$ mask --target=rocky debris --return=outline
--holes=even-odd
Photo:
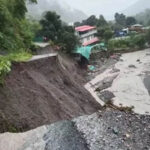
[[[43,139],[46,141],[45,150],[88,150],[88,149],[87,145],[85,141],[82,137],[81,135],[76,128],[75,126],[74,128],[74,123],[71,121],[64,121],[57,123],[50,127],[52,128],[44,135]]]
[[[119,55],[117,54],[113,54],[115,55],[110,56],[110,58],[114,59],[118,61],[119,61],[120,57],[120,53]]]
[[[136,66],[131,64],[132,65],[127,66],[130,68],[136,68]]]
[[[97,75],[103,72],[107,69],[112,68],[114,68],[114,66],[117,61],[116,59],[112,59],[111,57],[109,58],[101,58],[94,60],[91,59],[90,62],[91,65],[95,66],[95,71],[91,73],[92,72],[89,72],[87,77],[86,77],[88,82],[90,80],[91,80]]]
[[[110,87],[112,85],[113,81],[117,76],[116,74],[114,75],[113,75],[109,77],[104,78],[103,80],[95,84],[96,88],[97,86],[96,91],[99,92]],[[117,69],[116,73],[118,71]],[[114,73],[115,73],[115,72],[114,71]]]
[[[70,121],[63,121],[59,122],[49,125],[40,127],[36,129],[23,133],[14,134],[12,133],[8,133],[0,134],[0,150],[149,150],[150,148],[150,116],[143,115],[139,115],[122,111],[115,110],[108,107],[107,109],[100,112],[95,113],[91,115],[82,116],[74,119]]]
[[[80,134],[74,125],[74,122],[70,121],[61,121],[63,122],[58,122],[51,125],[43,126],[38,128],[24,133],[14,134],[8,134],[8,133],[0,135],[0,150],[89,150],[86,143],[85,139],[82,138],[81,133]]]
[[[113,67],[111,73],[115,73],[120,71],[120,69],[118,69],[114,67],[114,69]]]
[[[96,113],[90,116],[86,116],[80,117],[74,120],[76,122],[77,128],[83,135],[86,140],[88,145],[89,145],[90,150],[149,150],[150,148],[150,139],[149,141],[150,135],[150,116],[143,115],[139,115],[128,113],[123,112],[115,110],[115,111],[111,109],[107,108],[107,110],[101,113]]]
[[[114,99],[115,95],[113,93],[107,90],[103,91],[102,91],[97,95],[101,98],[100,99],[106,103],[107,103],[112,100],[113,97]]]

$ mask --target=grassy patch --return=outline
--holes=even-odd
[[[0,56],[0,84],[3,85],[5,76],[11,71],[11,66],[12,62],[24,62],[30,59],[32,56],[30,53],[24,52],[20,52],[18,53],[12,53],[6,56]]]
[[[25,52],[22,52],[18,53],[13,53],[8,55],[7,58],[12,62],[25,62],[29,60],[32,56],[30,53]]]

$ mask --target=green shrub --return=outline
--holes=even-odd
[[[133,35],[128,38],[120,39],[115,39],[109,40],[108,45],[108,49],[112,50],[117,49],[124,49],[139,48],[144,48],[145,46],[146,40],[145,35],[141,34],[143,35]]]
[[[0,84],[3,84],[4,80],[4,78],[7,74],[8,73],[11,71],[11,64],[10,60],[4,57],[0,57]]]
[[[135,47],[137,46],[139,48],[144,48],[146,43],[146,40],[145,35],[137,35],[133,37],[132,42],[134,43]]]
[[[130,44],[129,40],[125,39],[120,39],[118,40],[110,40],[108,43],[108,49],[112,49],[113,50],[117,48],[123,48],[121,49],[128,48]]]
[[[23,52],[17,53],[12,53],[6,56],[0,56],[0,84],[3,85],[5,76],[11,71],[11,62],[24,62],[30,59],[32,55],[29,53],[28,53],[23,50],[21,51]]]

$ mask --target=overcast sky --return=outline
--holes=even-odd
[[[88,15],[94,14],[96,15],[103,14],[107,19],[111,19],[113,18],[113,14],[116,12],[120,12],[120,11],[124,10],[139,0],[63,0],[67,3],[72,7],[75,8],[79,9],[86,13]]]

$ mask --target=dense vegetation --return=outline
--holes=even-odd
[[[75,27],[83,25],[87,25],[96,26],[98,31],[98,32],[97,36],[101,39],[105,41],[107,43],[109,39],[111,39],[113,37],[114,33],[114,31],[119,31],[123,28],[125,28],[137,23],[137,19],[136,21],[135,17],[130,17],[132,16],[127,17],[123,14],[116,13],[114,16],[115,20],[116,21],[113,21],[107,22],[103,15],[100,15],[98,19],[95,15],[92,15],[88,18],[87,19],[82,21],[83,22],[75,22],[74,25]]]
[[[11,63],[13,61],[23,61],[30,57],[30,54],[26,53],[28,52],[30,48],[32,43],[32,39],[35,33],[31,32],[32,27],[31,29],[32,23],[31,25],[27,19],[26,21],[25,14],[27,12],[26,5],[26,1],[24,0],[0,0],[0,54],[6,55],[4,56],[0,55],[0,83],[4,82],[3,81],[3,77],[10,71]],[[30,2],[36,2],[36,0],[30,0]]]
[[[111,50],[125,50],[136,49],[140,49],[144,48],[146,43],[146,39],[145,35],[133,35],[135,36],[130,36],[126,38],[113,39],[109,40],[108,45],[108,49]]]
[[[80,44],[79,43],[79,41],[75,34],[75,31],[73,27],[71,26],[69,26],[62,22],[59,15],[58,15],[54,12],[47,11],[43,19],[40,22],[40,23],[42,27],[43,28],[39,31],[38,35],[44,37],[47,41],[51,40],[54,44],[59,46],[62,51],[69,53],[71,53],[71,51],[75,49],[76,45]]]
[[[139,19],[137,16],[135,17],[128,16],[128,17],[123,14],[116,13],[114,16],[114,21],[107,22],[103,16],[101,14],[98,19],[97,17],[93,15],[86,19],[81,22],[77,22],[73,25],[77,26],[84,25],[89,25],[96,26],[98,31],[97,35],[100,39],[100,40],[105,42],[107,46],[108,50],[112,51],[115,50],[127,50],[142,49],[149,45],[150,43],[150,30],[146,33],[134,33],[130,32],[127,37],[125,37],[115,38],[115,33],[122,30],[124,28],[130,27],[130,26],[134,24],[139,23]],[[149,16],[148,10],[146,10],[146,12],[141,14],[141,16],[146,16],[144,18],[141,17],[141,19],[147,20],[147,23],[143,23],[147,26],[149,21],[145,18],[147,16],[149,18],[148,16]],[[147,15],[145,15],[146,13]]]
[[[0,46],[1,44],[0,51],[1,53],[5,53],[17,51],[24,49],[26,49],[26,50],[30,48],[33,35],[32,31],[31,33],[30,30],[30,25],[28,21],[28,20],[25,19],[25,14],[27,10],[26,8],[25,1],[26,0],[11,0],[11,3],[10,0],[0,0]],[[35,0],[32,0],[32,2],[35,2]]]
[[[38,22],[31,20],[26,19],[25,15],[27,11],[26,4],[28,2],[36,3],[36,0],[10,0],[0,0],[0,46],[1,44],[0,51],[0,83],[4,82],[3,81],[3,77],[11,70],[11,62],[16,61],[24,61],[30,58],[31,56],[30,52],[33,47],[33,46],[32,42],[34,37],[39,35],[44,37],[48,40],[47,41],[51,40],[54,44],[58,45],[60,48],[66,52],[71,52],[72,49],[73,51],[75,47],[78,43],[78,40],[74,33],[75,32],[73,28],[64,24],[60,19],[60,16],[53,12],[47,12],[44,17],[40,22],[40,25]],[[41,23],[41,28],[40,26]]]

